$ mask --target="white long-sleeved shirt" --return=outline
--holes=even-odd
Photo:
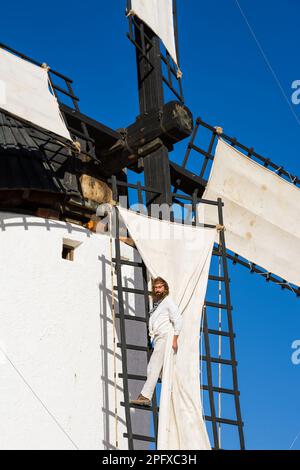
[[[170,326],[170,321],[173,325],[174,329],[174,335],[179,335],[182,327],[182,316],[179,309],[169,294],[159,303],[159,305],[150,316],[149,321],[149,334],[152,339],[155,335],[167,333]]]

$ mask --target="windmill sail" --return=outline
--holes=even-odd
[[[131,0],[131,7],[129,14],[138,16],[143,21],[152,29],[157,36],[159,36],[169,53],[175,63],[179,66],[178,61],[176,47],[173,13],[173,0]]]
[[[226,244],[229,249],[270,272],[279,276],[290,283],[300,286],[300,259],[294,254],[300,252],[300,192],[299,188],[285,180],[273,172],[254,161],[220,139],[217,146],[213,166],[203,198],[214,200],[220,197],[224,203],[224,217],[226,229]],[[217,213],[212,206],[206,205],[205,210],[205,223],[217,223]]]
[[[199,341],[201,317],[206,292],[210,263],[216,230],[210,228],[186,226],[179,224],[139,215],[132,211],[119,207],[120,213],[137,247],[140,254],[150,273],[154,277],[161,276],[169,282],[170,294],[178,306],[183,316],[183,326],[179,336],[178,353],[174,355],[172,349],[173,329],[169,332],[163,368],[162,385],[161,391],[157,449],[198,449],[207,450],[211,449],[207,432],[202,415],[202,410],[200,394],[199,363]]]
[[[44,68],[33,64],[1,48],[0,49],[0,108],[22,119],[69,140],[71,140],[70,134],[65,124],[61,115],[56,97],[52,94],[49,88],[49,82],[48,71]]]

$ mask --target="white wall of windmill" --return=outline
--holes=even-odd
[[[173,9],[173,0],[131,0],[131,9],[130,13],[136,15],[150,27],[155,33],[161,39],[173,60],[178,66],[174,28]]]
[[[35,65],[1,48],[0,49],[0,108],[26,121],[67,139],[71,140],[70,134],[61,115],[56,97],[51,92],[49,86],[48,73],[46,69]]]
[[[2,287],[0,291],[0,396],[0,449],[72,449],[76,446],[80,449],[106,449],[115,447],[113,331],[111,303],[110,239],[106,234],[94,233],[76,225],[29,216],[1,212],[0,256],[1,264],[0,282]],[[119,447],[127,450],[127,439],[122,436],[126,429],[124,408],[118,404],[124,400],[122,378],[117,378]],[[129,373],[145,374],[147,362],[146,353],[130,351],[129,356]],[[125,293],[125,313],[144,316],[143,297]],[[131,322],[127,326],[128,342],[144,344],[146,333],[144,323]],[[133,416],[133,428],[136,433],[150,434],[150,413],[135,412]],[[136,267],[123,267],[123,279],[124,285],[142,288],[141,279]],[[139,260],[135,249],[122,243],[122,256],[135,261]],[[74,245],[73,261],[62,258],[63,239],[68,245]],[[116,350],[117,377],[122,371],[121,350]],[[140,383],[130,383],[131,399],[140,391]],[[117,322],[117,342],[121,341]],[[142,443],[140,448],[147,447],[149,443]]]
[[[224,201],[224,222],[226,229],[225,235],[227,248],[253,263],[297,286],[300,286],[300,261],[296,254],[300,252],[300,191],[298,187],[243,154],[219,138],[212,168],[206,190],[203,196],[206,199],[215,200],[219,197]],[[217,212],[214,206],[205,206],[205,223],[217,223]]]

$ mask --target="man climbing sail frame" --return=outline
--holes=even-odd
[[[174,332],[172,345],[173,353],[176,354],[178,349],[178,339],[182,326],[182,316],[178,307],[173,300],[170,294],[167,281],[160,277],[156,277],[152,282],[152,288],[153,306],[149,313],[150,314],[149,323],[149,335],[154,345],[154,349],[147,367],[147,379],[137,399],[129,402],[136,405],[150,406],[152,397],[158,380],[161,374],[163,366],[168,334],[171,328]]]

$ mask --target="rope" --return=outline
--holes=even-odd
[[[300,432],[299,432],[294,439],[291,445],[290,445],[289,449],[290,451],[293,447],[295,443],[299,437],[300,436]]]
[[[44,63],[42,63],[41,66],[41,68],[45,69],[47,73],[50,71],[50,66],[48,64]],[[51,87],[52,89],[52,86]]]
[[[225,231],[225,226],[220,224],[216,224],[216,229],[218,232]]]
[[[203,334],[204,334],[203,330],[204,316],[206,313],[206,309],[205,305],[203,305],[200,326],[200,384],[203,385],[203,378],[202,367],[203,347]],[[205,423],[204,402],[204,391],[202,387],[201,389],[201,400],[202,416]]]
[[[113,256],[112,245],[112,213],[113,212],[109,211],[109,218],[110,228],[109,226],[110,234],[110,257],[111,279],[111,285],[112,307],[113,333],[113,350],[114,384],[114,396],[115,404],[114,408],[115,426],[115,444],[117,450],[119,446],[119,442],[118,435],[119,437],[118,422],[118,407],[117,384],[117,377],[116,354],[116,319],[115,306],[114,283]]]
[[[217,135],[221,136],[223,133],[223,128],[219,126],[215,126],[215,131]]]
[[[179,81],[183,76],[183,74],[178,65],[177,68],[177,72],[176,76]]]
[[[222,385],[222,365],[223,364],[219,363],[218,368],[218,385],[220,389]],[[219,304],[222,304],[222,287],[221,280],[219,280],[218,285],[218,300]],[[223,336],[219,335],[218,340],[218,354],[219,360],[222,356],[222,337]],[[219,391],[218,398],[218,417],[221,417],[222,407],[221,398],[223,397]],[[222,310],[219,306],[219,311],[218,326],[219,332],[222,331]],[[221,434],[222,428],[220,421],[218,424],[218,432],[219,446],[221,449],[221,438],[222,438]],[[218,274],[221,278],[221,256],[218,259]]]
[[[72,141],[69,143],[64,143],[59,140],[58,139],[53,137],[53,141],[57,143],[63,147],[69,149],[75,153],[80,153],[83,155],[90,157],[90,155],[86,152],[85,152],[81,149],[81,145],[79,141]]]

